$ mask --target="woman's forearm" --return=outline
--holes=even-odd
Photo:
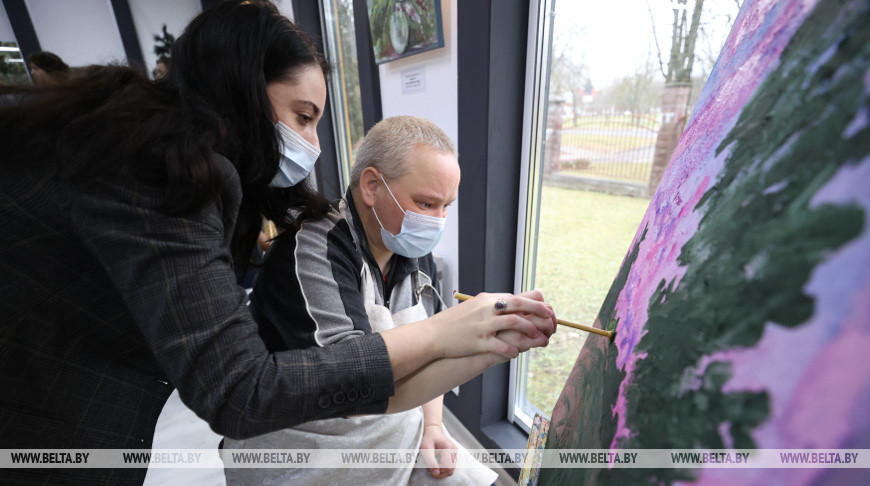
[[[507,361],[504,357],[491,353],[482,353],[460,358],[446,358],[435,361],[395,383],[395,394],[390,399],[387,413],[396,413],[408,410],[428,402],[442,395],[451,389],[466,382],[484,371],[492,365]]]
[[[438,343],[438,339],[432,331],[432,326],[424,321],[397,327],[381,333],[387,348],[392,368],[394,379],[397,383],[432,362],[445,357]],[[417,406],[425,402],[421,401]]]

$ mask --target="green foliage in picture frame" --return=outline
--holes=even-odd
[[[372,43],[376,62],[380,64],[444,46],[440,0],[367,0],[368,11]]]

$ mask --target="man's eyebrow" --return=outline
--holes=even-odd
[[[317,104],[311,101],[307,100],[297,100],[294,102],[298,103],[303,104],[310,106],[313,111],[315,116],[319,115],[321,111]]]
[[[416,197],[439,201],[442,200],[441,196],[437,195],[438,194],[428,192],[424,190],[422,190],[416,194]]]

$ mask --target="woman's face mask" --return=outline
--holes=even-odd
[[[320,149],[309,142],[291,128],[279,121],[276,126],[280,136],[282,153],[278,172],[270,183],[270,187],[284,188],[293,186],[307,177],[312,170],[320,154]]]
[[[410,258],[419,258],[431,252],[438,243],[443,233],[446,218],[433,217],[403,209],[381,175],[382,181],[396,204],[404,214],[401,230],[396,236],[386,230],[378,217],[374,207],[371,207],[381,228],[380,233],[385,247],[394,253]]]

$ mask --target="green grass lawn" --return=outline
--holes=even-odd
[[[650,200],[544,186],[542,194],[535,287],[542,289],[548,301],[552,303],[559,317],[591,326],[628,250]],[[586,338],[603,339],[561,325],[547,348],[530,352],[527,399],[549,416]]]

